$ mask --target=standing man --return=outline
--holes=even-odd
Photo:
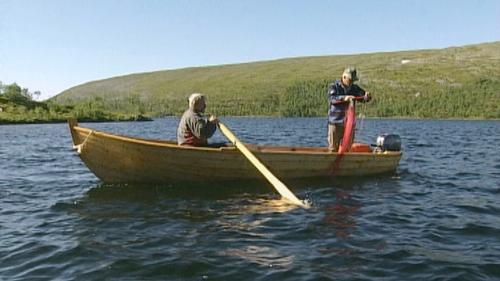
[[[341,81],[337,80],[329,85],[328,94],[329,107],[328,128],[328,148],[333,151],[338,151],[340,142],[344,133],[344,124],[345,114],[350,101],[357,97],[363,97],[363,102],[367,102],[371,100],[371,95],[369,92],[365,92],[362,88],[352,83],[358,80],[356,68],[346,68],[342,74]]]
[[[206,104],[205,95],[198,93],[192,93],[188,100],[189,104],[189,108],[186,110],[181,118],[178,128],[177,135],[177,141],[179,145],[196,146],[208,146],[208,143],[207,139],[213,135],[217,127],[219,120],[211,114],[209,118],[204,117],[203,114],[205,112]]]

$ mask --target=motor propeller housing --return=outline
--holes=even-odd
[[[378,137],[376,143],[378,149],[382,151],[401,151],[401,139],[399,135],[395,134],[384,134],[379,136]]]

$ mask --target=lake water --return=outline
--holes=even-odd
[[[105,186],[84,165],[73,150],[67,124],[0,126],[0,280],[452,280],[500,280],[500,121],[371,120],[359,123],[358,140],[373,143],[379,133],[397,133],[402,137],[404,154],[397,172],[393,175],[289,184],[299,198],[309,198],[314,206],[308,210],[281,205],[276,193],[268,186],[223,186],[215,190],[173,190],[167,186]],[[224,121],[243,142],[263,144],[326,146],[326,122],[324,118],[225,118]],[[174,139],[178,118],[167,118],[143,123],[93,123],[84,125],[92,128],[147,138]],[[224,137],[217,133],[214,141],[223,141]]]

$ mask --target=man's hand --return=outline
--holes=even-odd
[[[343,100],[346,101],[350,101],[354,99],[355,97],[351,95],[346,95],[348,96],[345,96]]]
[[[365,92],[364,99],[367,103],[368,102],[372,99],[372,96],[370,92]]]
[[[219,123],[219,119],[215,116],[214,115],[210,115],[208,120],[211,124],[212,123],[218,124]]]

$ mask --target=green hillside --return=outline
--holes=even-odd
[[[339,77],[343,69],[348,66],[357,67],[360,78],[359,85],[374,93],[374,100],[366,109],[366,115],[374,117],[447,118],[500,118],[500,42],[496,42],[434,50],[424,50],[347,55],[290,58],[270,61],[179,69],[127,75],[87,83],[68,89],[52,99],[55,103],[68,104],[77,104],[84,101],[97,103],[108,111],[148,114],[155,116],[178,115],[186,108],[188,95],[193,92],[202,92],[208,96],[209,112],[219,115],[270,115],[293,116],[325,116],[327,111],[326,90],[328,82]]]

